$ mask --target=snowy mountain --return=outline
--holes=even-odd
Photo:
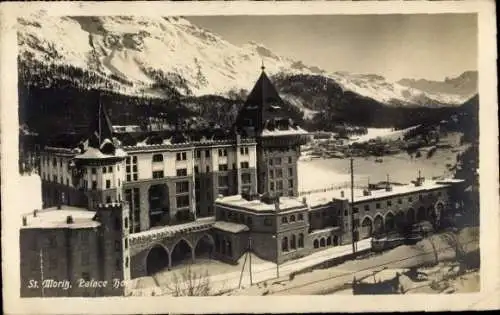
[[[240,47],[232,44],[220,37],[191,23],[187,19],[176,17],[119,17],[115,16],[95,17],[60,17],[40,14],[19,19],[18,37],[20,60],[29,66],[35,64],[39,67],[56,68],[61,65],[75,67],[93,79],[86,81],[64,73],[58,73],[66,79],[75,81],[83,87],[109,90],[127,95],[158,97],[165,97],[165,86],[174,87],[180,94],[189,96],[216,95],[228,97],[238,91],[251,89],[259,74],[262,61],[269,75],[285,77],[303,74],[323,77],[336,82],[343,91],[350,91],[389,106],[415,106],[436,107],[462,104],[465,96],[457,96],[454,91],[431,89],[416,84],[390,82],[381,76],[368,74],[330,73],[314,66],[309,66],[300,61],[276,54],[261,44],[252,42]],[[303,101],[303,97],[287,94],[285,98],[306,111],[311,107]],[[27,71],[28,80],[34,71]],[[41,84],[35,80],[29,84]]]
[[[448,95],[464,102],[478,92],[478,71],[466,71],[455,78],[447,78],[443,81],[433,81],[422,79],[417,80],[413,79],[403,79],[397,82],[401,85],[423,91],[429,95]]]

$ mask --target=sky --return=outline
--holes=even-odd
[[[404,78],[439,80],[460,75],[464,71],[477,70],[477,16],[473,14],[442,14],[436,15],[418,14],[381,15],[263,16],[211,16],[185,17],[194,24],[219,35],[233,44],[240,45],[253,41],[263,44],[277,54],[303,61],[306,65],[317,66],[328,71],[347,71],[353,73],[378,74],[394,81]]]

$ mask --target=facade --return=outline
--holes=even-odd
[[[162,270],[200,259],[217,259],[234,264],[248,249],[263,259],[281,262],[301,257],[328,247],[351,243],[355,239],[369,238],[375,231],[390,230],[401,216],[417,220],[431,217],[450,208],[448,187],[456,187],[455,183],[428,183],[419,178],[418,184],[380,189],[368,189],[357,194],[352,206],[343,191],[331,191],[299,197],[297,166],[300,148],[310,136],[288,116],[285,106],[263,69],[262,73],[237,118],[234,127],[230,132],[207,130],[191,135],[180,129],[156,132],[138,132],[136,128],[113,128],[105,110],[101,105],[87,137],[71,136],[62,137],[46,146],[40,156],[40,170],[44,208],[23,219],[21,234],[22,282],[47,277],[46,267],[35,269],[35,261],[51,261],[58,255],[65,258],[54,267],[49,263],[50,276],[57,279],[127,279],[150,275]],[[73,286],[73,291],[66,290],[55,295],[120,295],[120,289],[81,290]],[[47,213],[54,223],[42,227],[35,224],[42,213]],[[23,296],[40,296],[41,290],[23,288]],[[84,261],[97,268],[85,269],[80,261]],[[46,239],[58,238],[59,248]],[[76,257],[89,252],[90,260]],[[354,223],[350,215],[351,207],[354,212]],[[350,232],[353,223],[357,232]],[[78,213],[81,217],[69,219]]]

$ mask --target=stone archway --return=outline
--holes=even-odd
[[[190,243],[183,238],[182,238],[172,247],[171,256],[171,266],[174,267],[181,264],[188,262],[192,262],[193,258],[193,248]]]
[[[380,234],[378,233],[383,233],[384,229],[384,222],[383,217],[379,214],[375,216],[374,223],[374,233]]]
[[[320,247],[325,247],[326,245],[326,243],[325,238],[321,238],[320,241]]]
[[[396,212],[394,223],[395,221],[395,228],[399,231],[403,231],[406,227],[408,223],[408,222],[407,218],[403,212],[403,211]]]
[[[361,239],[365,239],[370,237],[372,236],[373,228],[373,223],[371,217],[368,216],[364,218],[361,225],[360,237]]]
[[[422,206],[423,207],[419,207],[417,211],[417,222],[425,221],[427,217],[425,208]]]
[[[212,254],[214,250],[215,244],[215,242],[212,237],[207,234],[204,234],[197,242],[194,249],[195,259],[210,259],[212,258]]]
[[[413,208],[409,208],[406,215],[407,221],[410,225],[411,224],[415,223],[415,210]]]
[[[157,244],[151,248],[147,255],[146,260],[146,272],[148,276],[153,275],[169,267],[169,260],[170,260],[168,251],[161,245]]]
[[[388,231],[393,231],[395,228],[395,220],[394,215],[392,212],[388,212],[385,217],[385,231],[390,232]]]

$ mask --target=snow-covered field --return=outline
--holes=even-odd
[[[41,179],[40,176],[36,174],[32,174],[30,175],[26,175],[20,176],[20,183],[24,193],[25,198],[23,200],[25,207],[21,213],[28,212],[37,209],[42,209]]]

